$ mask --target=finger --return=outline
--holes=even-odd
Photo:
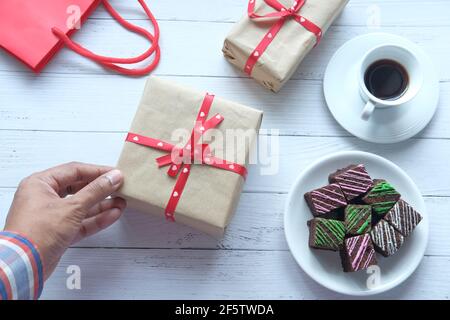
[[[73,201],[78,204],[87,211],[91,208],[96,204],[100,202],[118,190],[123,182],[123,177],[122,173],[118,169],[114,169],[102,175],[87,185],[82,189],[71,197]]]
[[[83,220],[79,231],[73,242],[73,244],[85,238],[93,235],[107,228],[119,219],[123,212],[123,210],[116,208],[112,208],[101,213],[93,217],[88,218]]]
[[[59,192],[59,196],[63,198],[67,196],[68,195],[72,195],[76,193],[82,189],[88,184],[91,182],[89,181],[78,181],[80,182],[76,182],[68,186],[64,189]]]
[[[41,172],[36,175],[50,184],[50,186],[59,194],[65,190],[69,186],[77,182],[84,182],[88,183],[92,181],[103,174],[113,169],[113,168],[106,166],[102,166],[83,163],[75,162],[71,162],[54,167]]]
[[[89,210],[87,215],[86,218],[95,216],[105,211],[115,208],[117,208],[123,211],[124,210],[126,206],[126,202],[124,199],[117,197],[118,198],[114,198],[106,199],[96,204]]]
[[[76,193],[82,189],[86,186],[93,181],[78,181],[80,182],[76,182],[71,185],[67,186],[59,195],[63,198],[67,196],[68,195],[72,195]]]

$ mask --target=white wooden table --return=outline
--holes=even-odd
[[[276,128],[280,130],[280,174],[268,177],[260,176],[257,168],[252,168],[236,215],[224,239],[218,242],[189,228],[166,222],[162,219],[128,211],[120,221],[104,232],[80,243],[68,250],[54,274],[46,284],[42,298],[82,299],[101,298],[131,299],[136,298],[202,298],[337,299],[345,297],[329,291],[314,282],[295,264],[284,239],[282,213],[287,192],[295,177],[289,171],[299,172],[311,161],[329,153],[342,150],[364,150],[379,154],[397,163],[417,182],[424,196],[431,219],[430,243],[420,267],[403,285],[378,297],[403,299],[422,298],[448,299],[450,291],[450,214],[450,170],[448,164],[450,153],[450,23],[450,2],[443,0],[378,0],[375,5],[370,0],[351,0],[341,16],[330,29],[322,43],[307,57],[293,77],[279,94],[270,93],[229,65],[222,56],[221,48],[224,37],[234,22],[245,13],[247,0],[160,0],[148,2],[160,23],[161,33],[162,60],[155,74],[264,110],[263,129]],[[32,172],[73,160],[111,165],[115,164],[142,92],[145,78],[136,79],[111,74],[64,48],[40,75],[35,75],[4,53],[0,52],[0,208],[2,225],[19,180]],[[334,51],[346,41],[357,35],[377,31],[391,32],[407,37],[421,46],[432,56],[440,71],[441,89],[439,109],[431,124],[414,139],[394,145],[375,145],[358,140],[339,127],[327,110],[322,93],[322,78],[327,63]],[[107,14],[103,8],[99,9],[74,38],[97,52],[125,57],[142,52],[148,45],[144,40],[123,30]],[[114,0],[112,4],[127,18],[147,28],[148,22],[135,2]],[[66,285],[66,270],[69,265],[80,265],[82,290],[67,290]]]

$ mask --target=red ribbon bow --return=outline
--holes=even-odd
[[[248,15],[250,19],[273,18],[278,18],[277,22],[272,26],[261,41],[250,55],[245,65],[244,70],[248,75],[251,75],[253,69],[260,56],[262,55],[273,40],[284,24],[286,20],[290,18],[296,21],[306,29],[311,32],[316,36],[316,45],[319,43],[322,36],[322,32],[321,28],[303,16],[298,13],[307,0],[296,0],[290,8],[287,8],[276,0],[264,0],[267,4],[277,11],[262,15],[259,15],[254,12],[256,0],[249,0],[248,9]]]
[[[175,209],[182,194],[190,173],[192,164],[202,164],[233,172],[239,174],[245,179],[247,174],[247,170],[244,166],[218,158],[213,156],[207,144],[198,144],[201,137],[210,129],[217,127],[224,119],[223,115],[217,114],[207,120],[210,108],[214,99],[214,95],[206,94],[197,116],[196,122],[193,129],[189,140],[184,147],[178,148],[172,144],[161,140],[148,137],[133,133],[127,133],[126,141],[156,149],[169,152],[169,153],[156,159],[158,167],[169,166],[167,174],[173,178],[178,177],[168,202],[165,209],[166,218],[171,221],[175,221],[174,216]]]

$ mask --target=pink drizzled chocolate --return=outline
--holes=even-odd
[[[344,249],[341,253],[342,262],[343,268],[345,272],[350,272],[367,269],[369,266],[377,264],[375,256],[375,251],[369,234],[365,234],[363,235],[357,236],[346,239],[344,243]]]
[[[353,164],[345,168],[338,170],[334,173],[329,176],[330,183],[338,183],[342,190],[347,200],[350,201],[366,193],[373,186],[373,182],[371,178],[367,172],[363,164],[355,165]]]
[[[331,184],[326,186],[309,192],[304,195],[306,201],[312,212],[314,216],[320,216],[332,212],[332,211],[347,205],[346,199],[338,184]]]

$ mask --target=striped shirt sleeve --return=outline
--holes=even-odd
[[[0,232],[0,300],[25,300],[38,299],[43,289],[43,268],[41,258],[35,245],[29,240],[20,235],[10,232]]]

